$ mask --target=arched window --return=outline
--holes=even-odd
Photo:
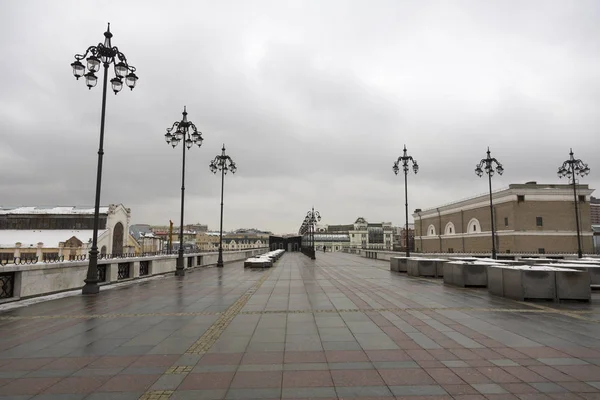
[[[470,234],[475,233],[481,233],[481,227],[479,222],[476,218],[472,218],[469,222],[468,224],[468,228],[467,232]]]
[[[444,234],[447,235],[452,235],[456,233],[455,227],[453,223],[452,222],[448,222],[445,227],[445,231]]]
[[[436,234],[435,228],[433,224],[431,224],[427,229],[427,236],[435,236]]]
[[[119,255],[123,253],[124,237],[124,229],[122,223],[118,222],[113,229],[113,235],[112,254]]]

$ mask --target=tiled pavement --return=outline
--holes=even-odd
[[[285,255],[270,271],[244,270],[241,263],[228,264],[224,269],[197,269],[182,279],[171,276],[102,292],[94,297],[73,296],[0,313],[0,399],[89,399],[226,399],[359,398],[433,400],[451,399],[476,400],[600,399],[600,294],[594,294],[592,303],[544,303],[526,304],[489,296],[485,290],[446,288],[440,280],[411,278],[388,271],[388,263],[345,254],[318,254],[315,262],[298,253]]]

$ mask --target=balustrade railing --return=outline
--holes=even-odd
[[[15,273],[13,272],[6,272],[4,273],[0,273],[0,299],[4,299],[13,297],[14,293]]]

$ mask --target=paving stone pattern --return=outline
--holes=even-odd
[[[340,253],[317,254],[317,261],[297,253],[285,254],[272,269],[265,271],[243,269],[242,262],[227,264],[224,269],[211,268],[192,270],[183,278],[170,276],[101,292],[98,296],[72,296],[0,313],[0,399],[172,400],[179,399],[352,399],[477,400],[600,399],[600,293],[593,293],[592,303],[525,303],[489,296],[485,289],[462,289],[444,286],[441,280],[408,277],[388,270],[388,263]]]

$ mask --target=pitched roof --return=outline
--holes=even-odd
[[[47,207],[39,206],[13,207],[0,206],[0,215],[12,215],[16,214],[25,215],[39,214],[46,215],[93,215],[95,211],[93,207],[67,206],[51,206]],[[110,207],[100,207],[100,214],[107,214]]]

